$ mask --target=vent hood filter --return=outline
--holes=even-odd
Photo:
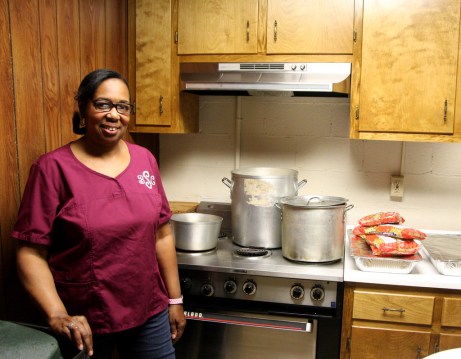
[[[261,93],[265,94],[285,92],[302,92],[327,93],[333,91],[333,84],[345,81],[351,75],[351,63],[180,63],[180,70],[181,90],[196,93],[214,94],[215,90],[219,94],[230,94],[237,93],[256,94]]]

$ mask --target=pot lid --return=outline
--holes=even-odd
[[[247,167],[245,168],[240,168],[232,170],[231,172],[233,175],[260,178],[260,177],[275,178],[297,177],[298,171],[292,169],[284,168],[262,167]]]
[[[326,196],[290,196],[288,197],[284,197],[280,199],[280,203],[297,207],[310,208],[321,208],[339,206],[347,204],[348,199],[340,197]]]

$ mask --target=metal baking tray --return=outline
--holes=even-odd
[[[352,231],[349,231],[350,254],[354,259],[359,270],[370,272],[390,273],[399,274],[410,274],[418,262],[422,260],[421,254],[417,253],[415,255],[396,257],[398,256],[388,257],[379,257],[374,255],[365,240],[352,234]]]
[[[431,262],[440,274],[451,276],[461,276],[461,234],[430,234],[426,239],[421,242],[423,249],[430,259]]]

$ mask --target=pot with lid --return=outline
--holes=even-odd
[[[255,167],[253,168],[242,168],[231,171],[232,180],[223,177],[222,182],[231,189],[231,216],[233,240],[237,245],[248,247],[269,249],[281,247],[281,231],[280,210],[276,205],[280,198],[287,196],[295,196],[300,188],[308,181],[297,182],[298,171],[290,169],[263,167]]]
[[[304,262],[331,262],[339,260],[343,257],[344,251],[345,220],[346,212],[354,207],[351,205],[347,205],[348,200],[342,197],[324,196],[288,196],[280,199],[277,205],[282,210],[282,256],[290,260]]]

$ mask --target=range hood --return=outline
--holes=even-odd
[[[304,96],[331,96],[337,93],[335,84],[348,83],[341,87],[347,89],[338,92],[344,96],[348,96],[351,70],[351,63],[301,63],[297,62],[285,63],[277,63],[261,62],[259,63],[180,63],[180,69],[181,91],[199,94],[214,95],[261,95]]]

